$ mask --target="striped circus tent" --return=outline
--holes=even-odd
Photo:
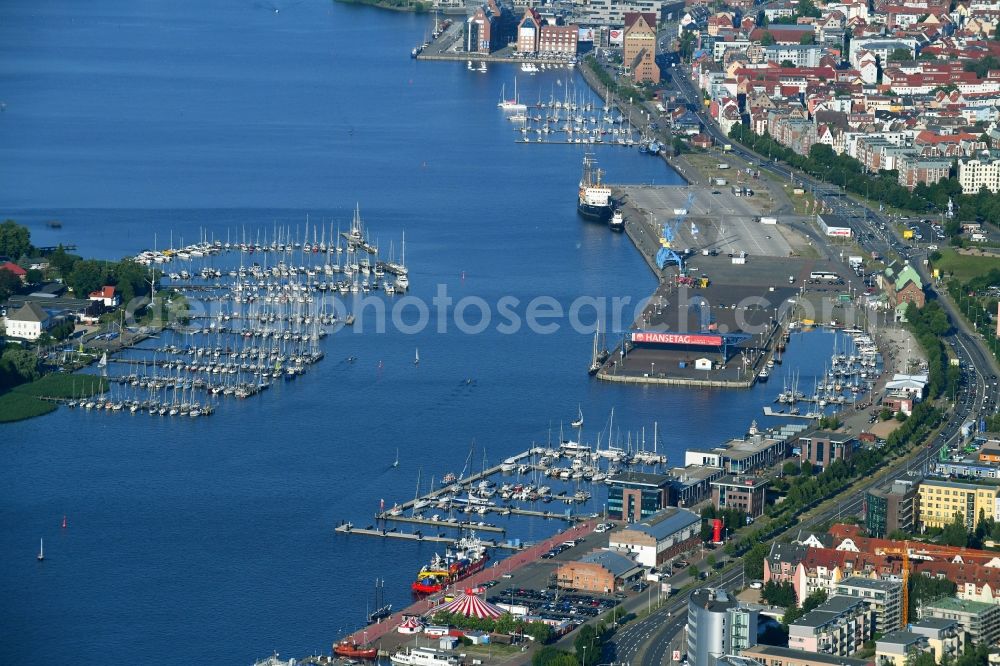
[[[457,597],[451,603],[433,610],[436,612],[444,612],[460,614],[469,617],[473,617],[483,619],[492,619],[500,617],[504,612],[494,605],[473,594],[466,592]]]
[[[397,631],[402,634],[413,634],[418,633],[423,629],[424,625],[417,617],[411,616],[406,616],[402,623],[397,627]]]

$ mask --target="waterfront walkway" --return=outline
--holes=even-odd
[[[486,582],[498,579],[503,574],[511,573],[530,563],[540,560],[542,554],[564,541],[585,537],[592,533],[598,522],[596,518],[587,522],[559,533],[525,550],[497,562],[492,566],[477,574],[459,582],[446,592],[456,593],[468,588],[474,588]],[[443,603],[444,592],[420,600],[378,624],[370,625],[346,637],[358,643],[374,643],[394,631],[406,615],[424,615]]]

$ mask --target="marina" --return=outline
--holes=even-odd
[[[384,293],[387,298],[408,291],[410,274],[405,263],[405,236],[401,241],[399,262],[391,249],[387,260],[379,260],[379,248],[363,226],[359,207],[355,207],[349,231],[336,233],[332,224],[311,226],[307,221],[302,232],[275,226],[270,235],[258,233],[252,241],[212,240],[206,233],[198,244],[140,252],[134,260],[151,268],[168,265],[173,270],[163,276],[173,294],[183,298],[183,310],[175,313],[153,342],[141,340],[113,355],[103,354],[96,367],[112,383],[109,392],[92,399],[66,401],[68,407],[167,416],[210,416],[225,398],[243,399],[258,395],[278,381],[293,381],[327,356],[320,341],[355,321],[349,309],[355,296]],[[339,362],[353,364],[353,356]]]

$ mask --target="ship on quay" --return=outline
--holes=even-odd
[[[598,168],[596,161],[591,154],[585,154],[583,161],[583,173],[579,184],[578,205],[578,212],[583,217],[594,221],[605,222],[611,218],[613,211],[611,195],[611,188],[602,182],[603,171]]]
[[[482,570],[490,558],[486,548],[481,540],[472,535],[460,539],[455,545],[455,550],[447,549],[444,557],[436,554],[430,563],[421,569],[411,587],[413,592],[419,594],[431,594],[439,591],[448,585],[468,577]]]

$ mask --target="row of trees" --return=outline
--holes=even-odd
[[[540,649],[532,656],[532,666],[594,666],[602,662],[602,656],[605,642],[611,636],[606,624],[600,623],[596,625],[583,624],[574,640],[575,654],[549,646]]]
[[[713,524],[713,520],[717,518],[721,519],[725,528],[731,533],[746,525],[746,512],[736,509],[718,509],[710,505],[703,508],[701,512],[702,523],[701,534],[702,541],[707,541],[712,537]]]
[[[837,155],[829,145],[816,144],[811,147],[808,155],[801,155],[774,140],[767,132],[759,136],[743,125],[737,123],[730,132],[730,137],[759,153],[781,160],[811,176],[829,183],[845,187],[848,191],[881,201],[894,207],[922,213],[933,208],[945,210],[950,198],[955,206],[955,218],[945,228],[946,233],[954,234],[958,232],[959,221],[981,218],[1000,225],[1000,198],[985,190],[975,195],[964,195],[956,178],[948,178],[932,185],[918,184],[912,192],[899,184],[897,171],[881,171],[876,174],[868,174],[858,160],[846,154]]]
[[[947,287],[950,294],[967,321],[982,334],[986,346],[991,350],[998,360],[1000,360],[1000,338],[994,335],[992,330],[993,326],[992,315],[997,312],[998,303],[995,288],[1000,287],[1000,269],[991,269],[987,274],[970,279],[963,283],[956,279],[950,280]],[[977,316],[971,316],[974,311]]]
[[[769,550],[766,541],[791,527],[800,513],[823,500],[840,493],[856,480],[870,476],[892,456],[902,454],[925,437],[941,421],[941,412],[928,402],[917,404],[909,418],[888,437],[883,446],[859,449],[848,461],[836,460],[819,474],[805,473],[784,481],[787,485],[776,482],[775,489],[788,488],[782,502],[769,504],[765,509],[765,514],[769,519],[766,524],[743,537],[727,544],[725,550],[731,557],[742,554],[747,577],[759,579],[763,577],[764,562]]]
[[[957,366],[951,366],[941,338],[951,330],[951,324],[947,314],[937,301],[928,301],[922,309],[910,302],[906,311],[907,326],[925,352],[928,362],[928,397],[935,398],[943,395],[952,396],[957,388],[961,373]]]
[[[552,639],[552,627],[542,622],[526,622],[513,617],[510,613],[506,613],[495,619],[469,617],[462,614],[441,611],[433,615],[433,623],[445,626],[454,626],[462,629],[493,632],[505,634],[523,634],[531,637],[540,644],[546,643]]]

